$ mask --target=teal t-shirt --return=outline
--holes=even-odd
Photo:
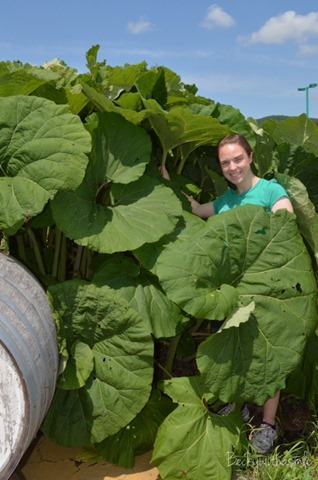
[[[252,188],[242,193],[237,193],[237,191],[230,188],[223,194],[213,202],[214,210],[216,214],[229,210],[237,206],[251,204],[263,206],[267,211],[271,211],[274,204],[282,197],[288,197],[286,190],[278,183],[276,179],[268,180],[260,178]]]

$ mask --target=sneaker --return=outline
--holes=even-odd
[[[242,418],[245,423],[248,423],[251,417],[249,408],[247,403],[244,403],[241,409],[241,414]]]
[[[250,442],[259,454],[265,454],[269,453],[272,449],[277,438],[277,433],[275,428],[266,423],[262,423],[259,428],[254,430],[250,435]]]
[[[218,411],[218,415],[222,416],[226,416],[234,410],[236,405],[233,401],[232,403],[229,403],[222,408],[222,409]],[[250,419],[250,414],[248,406],[246,403],[244,403],[241,409],[241,415],[244,422],[247,423]]]
[[[232,412],[235,408],[235,403],[234,402],[226,404],[223,408],[218,411],[218,415],[222,416],[226,416]]]

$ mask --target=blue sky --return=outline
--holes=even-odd
[[[100,44],[99,58],[111,66],[130,64],[146,61],[149,67],[163,65],[177,73],[185,83],[195,83],[200,94],[215,101],[234,106],[246,116],[257,118],[273,114],[298,115],[306,111],[306,94],[296,89],[318,82],[318,1],[269,0],[258,2],[254,0],[227,1],[189,0],[63,0],[10,0],[2,8],[0,38],[0,60],[16,60],[40,65],[56,57],[77,68],[79,72],[86,71],[85,53],[93,45]],[[309,92],[309,115],[318,118],[318,88],[311,88]]]

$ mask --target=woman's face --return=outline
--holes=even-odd
[[[220,165],[224,176],[227,180],[236,186],[239,186],[245,182],[249,178],[252,173],[251,169],[252,155],[248,155],[245,150],[242,146],[236,143],[232,143],[230,144],[226,144],[221,147],[218,152]]]

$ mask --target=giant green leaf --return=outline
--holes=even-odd
[[[294,177],[289,177],[288,175],[280,174],[276,174],[279,183],[283,185],[287,191],[291,199],[295,213],[297,217],[297,222],[302,235],[305,238],[306,242],[318,264],[318,215],[305,187],[300,180]]]
[[[44,207],[50,197],[50,193],[39,185],[28,179],[18,176],[14,177],[0,177],[0,204],[4,206],[0,213],[0,228],[6,231],[7,234],[14,234],[20,227],[22,225],[25,218],[32,217],[38,214]]]
[[[286,314],[282,309],[273,310],[272,303],[268,302],[264,305],[259,305],[255,313],[261,319],[257,321],[253,315],[248,322],[240,324],[239,327],[220,331],[201,344],[198,350],[197,361],[198,368],[205,376],[206,384],[215,395],[225,402],[235,400],[240,401],[249,400],[260,405],[264,404],[267,399],[274,396],[278,389],[284,389],[287,376],[299,365],[305,344],[304,334],[300,325],[302,320],[296,315],[290,317],[287,328],[284,321],[280,321],[279,315]],[[277,318],[275,327],[267,324],[274,321],[273,317]],[[266,310],[271,309],[270,315]]]
[[[18,62],[0,62],[0,97],[4,97],[16,95],[30,95],[41,86],[53,80],[56,80],[58,77],[55,73],[33,66],[27,64],[23,65]]]
[[[76,447],[89,446],[91,441],[91,436],[89,432],[92,414],[87,412],[82,406],[82,398],[83,394],[87,390],[63,390],[57,389],[54,396],[49,410],[41,428],[46,437],[59,444],[63,445]],[[86,415],[88,416],[88,422],[87,424]]]
[[[92,350],[94,359],[94,370],[83,387],[76,389],[71,385],[72,390],[57,389],[43,428],[47,436],[53,440],[65,445],[74,446],[100,442],[110,435],[114,434],[129,423],[143,408],[150,395],[153,371],[153,341],[143,321],[122,299],[107,287],[98,287],[92,283],[78,280],[63,282],[49,288],[54,308],[62,322],[67,351],[74,352],[74,345],[85,344]],[[87,365],[85,369],[87,377]]]
[[[273,169],[273,151],[275,146],[275,142],[271,136],[265,131],[262,131],[262,134],[257,136],[256,143],[254,150],[253,157],[253,162],[257,169],[258,174],[261,178],[266,174]]]
[[[236,289],[231,285],[232,279],[239,273],[236,269],[232,274],[228,251],[228,243],[218,237],[219,233],[207,227],[207,223],[190,214],[184,227],[180,232],[175,241],[166,244],[157,259],[153,271],[159,278],[160,282],[169,298],[191,315],[201,318],[216,319],[223,320],[226,314],[231,312],[237,306],[238,298]],[[142,262],[147,261],[147,251],[150,249],[146,246],[145,250],[138,251],[138,257]],[[234,261],[232,267],[236,267]],[[223,306],[220,308],[220,301]],[[241,243],[244,247],[243,240]]]
[[[127,93],[122,93],[119,99],[116,100],[116,104],[123,108],[132,110],[136,111],[140,111],[143,107],[142,100],[139,93],[135,92],[131,93],[131,92]]]
[[[135,455],[140,455],[152,449],[156,436],[159,427],[163,421],[171,412],[175,407],[167,396],[162,395],[158,390],[154,390],[151,395],[144,409],[133,419],[131,423],[122,429],[116,434],[107,438],[95,447],[97,451],[102,457],[110,462],[126,468],[130,468],[134,466],[135,460]]]
[[[187,241],[188,238],[203,230],[202,229],[202,224],[204,221],[199,217],[184,210],[183,215],[178,221],[173,231],[169,234],[163,237],[155,243],[151,244],[145,244],[133,252],[135,256],[146,269],[156,275],[158,265],[157,261],[162,253],[163,248],[170,243]]]
[[[184,315],[180,309],[164,294],[156,277],[143,269],[129,258],[123,255],[114,255],[99,263],[99,267],[92,280],[95,284],[106,285],[120,293],[139,314],[144,319],[155,338],[172,337],[179,333],[185,320]]]
[[[232,132],[237,132],[245,136],[252,146],[255,141],[255,137],[252,129],[250,124],[239,110],[230,105],[221,104],[210,101],[207,105],[203,104],[195,103],[190,106],[190,110],[194,113],[206,116],[210,116],[217,119],[222,125],[226,125],[230,128]]]
[[[152,463],[158,467],[161,476],[166,480],[227,480],[232,478],[232,471],[230,459],[240,440],[239,428],[242,421],[237,414],[222,417],[209,411],[208,402],[211,398],[211,394],[206,393],[201,377],[184,377],[170,380],[165,382],[163,388],[164,392],[171,396],[178,406],[164,421],[159,429],[154,448],[152,459]]]
[[[249,205],[210,218],[207,222],[195,223],[188,222],[175,241],[165,246],[158,255],[154,270],[168,297],[189,313],[200,318],[223,320],[233,314],[236,308],[243,307],[254,301],[255,307],[248,321],[239,322],[237,328],[224,329],[199,346],[198,367],[205,376],[207,384],[213,393],[224,401],[249,399],[261,403],[285,385],[286,376],[299,364],[308,335],[315,328],[317,317],[316,281],[312,271],[311,260],[298,230],[294,215],[284,210],[267,214],[261,207]]]
[[[36,215],[41,212],[49,199],[53,198],[57,191],[77,189],[83,179],[88,160],[87,155],[91,147],[91,140],[79,118],[71,113],[68,107],[59,105],[42,98],[17,95],[19,96],[0,98],[0,160],[2,175],[0,179],[1,203],[0,224],[2,228],[12,233],[22,224],[24,218]]]
[[[106,206],[96,203],[96,190],[93,185],[86,182],[75,192],[62,192],[57,195],[52,203],[53,216],[57,224],[67,237],[75,240],[78,244],[87,246],[96,251],[103,253],[111,253],[135,249],[147,242],[152,243],[173,230],[181,213],[181,203],[171,190],[153,178],[144,175],[140,180],[126,185],[115,184],[111,186],[111,192],[113,199],[113,206]]]
[[[181,107],[177,107],[164,114],[151,116],[149,120],[161,143],[163,150],[163,157],[165,158],[169,150],[178,147],[187,147],[183,144],[190,144],[191,147],[187,149],[187,155],[196,148],[202,145],[216,145],[223,136],[230,132],[229,128],[225,125],[221,125],[218,120],[211,117],[207,117],[193,114],[191,111]]]
[[[133,110],[120,107],[116,105],[102,93],[98,91],[86,83],[83,82],[82,87],[83,92],[96,107],[99,111],[104,112],[112,112],[117,113],[121,115],[129,121],[137,125],[150,116],[152,116],[154,112],[150,109],[145,109],[138,112]]]
[[[90,164],[91,177],[102,184],[106,181],[117,183],[126,184],[136,180],[141,177],[145,170],[146,166],[151,161],[151,151],[152,147],[150,137],[144,129],[129,122],[120,115],[114,113],[104,112],[93,115],[88,121],[88,128],[92,135],[93,139],[92,160]],[[122,141],[124,137],[127,141]]]
[[[305,114],[303,114],[296,118],[292,117],[281,122],[277,122],[274,129],[271,131],[273,137],[277,143],[286,142],[291,145],[304,146],[307,151],[317,154],[318,152],[318,127],[314,122],[307,118]]]
[[[141,96],[145,101],[151,98],[155,99],[161,106],[165,105],[167,101],[167,88],[166,86],[164,69],[159,67],[159,68],[151,70],[140,75],[135,84]]]
[[[125,64],[125,67],[119,66],[107,66],[107,79],[109,84],[109,88],[110,92],[114,87],[120,87],[127,92],[131,91],[136,81],[141,75],[147,71],[147,62],[143,61],[137,64]]]
[[[317,160],[318,152],[318,127],[314,122],[307,118],[305,114],[295,118],[291,117],[281,122],[271,122],[267,128],[267,122],[265,126],[271,138],[275,140],[276,144],[276,155],[278,162],[278,171],[298,178],[306,187],[311,200],[318,208],[318,198],[316,184],[316,180],[318,173],[318,164]],[[268,150],[269,156],[272,156],[272,150]]]
[[[76,87],[72,87],[74,88],[65,88],[65,93],[70,110],[75,114],[79,114],[89,102],[88,98]]]
[[[93,370],[94,366],[94,357],[91,348],[85,343],[79,341],[74,343],[71,347],[66,363],[65,368],[58,378],[58,387],[68,390],[77,389],[85,385]]]

